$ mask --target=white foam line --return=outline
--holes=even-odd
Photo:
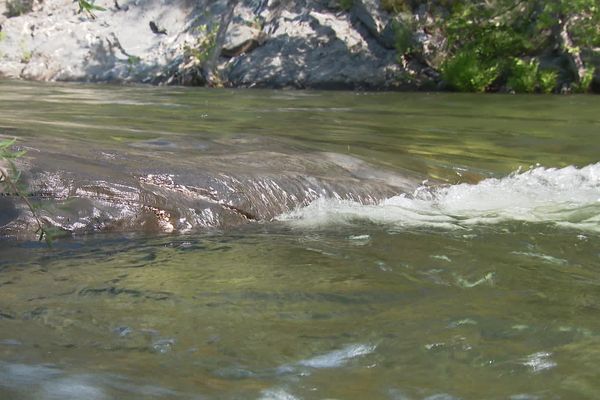
[[[445,229],[461,229],[476,225],[488,225],[508,221],[517,221],[543,223],[553,223],[557,225],[581,230],[600,231],[600,162],[581,168],[571,166],[560,169],[539,167],[523,172],[518,171],[500,179],[486,179],[476,184],[461,184],[435,188],[421,187],[411,195],[400,195],[389,198],[376,205],[364,205],[354,201],[321,198],[302,208],[281,215],[276,219],[298,225],[313,227],[334,224],[348,224],[358,220],[365,220],[379,224],[389,224],[402,227],[435,227]]]

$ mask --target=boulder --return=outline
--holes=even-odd
[[[245,224],[269,221],[281,214],[306,205],[321,197],[350,200],[365,204],[374,204],[391,196],[414,191],[422,179],[409,175],[380,170],[352,156],[328,153],[301,153],[283,148],[277,151],[227,149],[226,152],[188,149],[185,157],[172,157],[174,149],[170,143],[152,142],[146,146],[82,149],[72,155],[64,145],[44,140],[28,143],[24,140],[21,145],[29,151],[18,163],[23,174],[28,200],[37,207],[37,213],[45,225],[71,235],[105,232],[185,232],[197,230],[233,228]],[[26,203],[10,192],[0,196],[0,236],[21,239],[35,239],[37,225]]]
[[[77,4],[70,0],[45,0],[27,14],[6,19],[2,24],[2,39],[0,43],[0,76],[32,80],[57,81],[126,82],[203,84],[202,61],[194,59],[193,50],[201,54],[210,48],[209,30],[201,28],[220,26],[220,19],[227,7],[227,0],[147,0],[120,0],[118,8],[112,0],[98,0],[94,3],[106,9],[94,12],[94,16],[78,12]],[[228,26],[216,68],[221,74],[220,81],[229,86],[238,87],[258,86],[268,87],[357,88],[382,89],[396,87],[404,71],[398,63],[387,23],[389,16],[377,9],[377,0],[357,2],[356,11],[351,14],[330,8],[327,1],[272,1],[240,0],[236,6],[233,19]]]
[[[402,71],[396,62],[395,52],[385,49],[372,38],[366,37],[355,29],[349,15],[309,10],[294,12],[280,9],[277,19],[267,21],[264,29],[268,34],[265,44],[250,53],[231,60],[227,67],[229,83],[233,86],[285,87],[340,89],[347,88],[377,89],[394,87]]]
[[[243,4],[238,4],[234,11],[234,17],[227,30],[224,42],[221,49],[221,55],[227,57],[233,57],[250,52],[263,43],[266,37],[262,29],[263,22],[262,18],[255,14],[253,10]]]
[[[351,10],[352,16],[365,26],[369,33],[384,47],[388,49],[395,49],[395,41],[394,22],[392,17],[386,11],[382,10],[380,1],[376,0],[355,0]]]

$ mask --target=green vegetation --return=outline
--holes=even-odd
[[[473,92],[481,92],[486,90],[496,78],[498,74],[499,66],[487,60],[481,60],[476,54],[469,51],[462,51],[457,54],[445,62],[442,66],[442,73],[445,80],[450,87],[458,91]]]
[[[128,59],[127,60],[128,64],[133,65],[138,64],[141,62],[141,58],[138,56],[132,55],[128,55]]]
[[[346,11],[351,9],[354,3],[354,0],[340,0],[339,3],[339,5],[342,10],[346,10]]]
[[[420,18],[413,18],[414,25],[396,22],[396,47],[400,55],[412,52],[418,56],[419,48],[412,42],[416,29],[426,32],[436,32],[446,40],[436,49],[442,60],[439,65],[428,65],[442,74],[441,78],[449,89],[460,91],[494,91],[502,88],[519,93],[550,92],[561,89],[581,92],[589,90],[595,73],[590,61],[600,53],[600,3],[596,0],[556,0],[549,2],[541,0],[460,0],[452,1],[440,0],[432,2],[401,0],[382,0],[382,8],[394,14],[398,20],[406,21],[406,13],[421,14]],[[424,9],[429,17],[423,18]]]
[[[32,51],[27,50],[23,50],[23,52],[21,58],[21,63],[25,63],[26,64],[30,62],[33,55]]]
[[[9,17],[14,17],[25,14],[32,11],[34,3],[34,0],[8,0],[6,3],[6,15]],[[79,7],[79,12],[83,12],[87,14],[90,18],[94,19],[95,17],[94,11],[105,11],[106,9],[102,7],[95,5],[94,2],[96,0],[76,0]]]
[[[130,73],[133,72],[135,66],[141,63],[141,58],[138,56],[132,55],[128,55],[127,61],[128,67],[128,69]]]
[[[8,0],[6,3],[6,15],[9,17],[13,17],[28,13],[32,11],[33,4],[33,0]]]
[[[395,46],[399,56],[402,56],[406,54],[411,53],[414,49],[413,26],[412,28],[411,24],[405,21],[395,21],[393,26],[395,35]]]
[[[538,61],[534,59],[527,61],[518,58],[514,59],[514,63],[507,81],[507,87],[517,93],[531,93],[536,92],[551,93],[556,85],[556,80],[558,75],[556,71],[540,71]]]
[[[547,94],[552,93],[557,85],[558,76],[558,72],[553,70],[539,70],[538,73],[538,79],[539,91]]]
[[[79,8],[79,12],[84,12],[90,17],[95,20],[95,16],[94,11],[105,11],[106,9],[102,7],[98,6],[94,4],[94,0],[86,1],[88,0],[77,0],[78,2]]]
[[[14,162],[18,158],[25,154],[25,151],[12,151],[16,139],[5,139],[0,141],[0,187],[3,193],[13,195],[18,197],[24,202],[31,213],[37,226],[35,233],[39,236],[39,240],[45,240],[50,246],[52,239],[52,232],[42,221],[37,211],[37,207],[31,203],[20,185],[21,174]]]
[[[216,39],[219,26],[217,25],[210,27],[206,25],[202,25],[198,27],[198,35],[195,43],[191,45],[187,44],[184,48],[184,55],[197,64],[201,65],[208,61],[216,46]]]
[[[598,46],[600,42],[600,32],[597,27],[600,20],[600,9],[596,1],[585,0],[573,1],[557,0],[552,2],[536,1],[497,0],[491,1],[458,2],[452,9],[445,28],[448,35],[449,49],[450,54],[469,52],[476,56],[478,68],[471,69],[474,76],[482,75],[482,70],[488,71],[491,65],[496,66],[496,76],[487,83],[505,84],[517,92],[547,91],[551,84],[552,72],[546,72],[543,76],[539,72],[539,59],[561,55],[569,60],[571,67],[573,87],[580,87],[583,91],[589,87],[592,77],[583,60],[580,46]]]
[[[584,93],[589,91],[590,90],[594,75],[595,71],[595,69],[587,69],[584,74],[580,79],[574,86],[573,84],[573,91],[576,93]]]
[[[406,0],[381,0],[381,4],[383,9],[387,11],[392,13],[396,13],[410,11],[411,7],[410,8],[410,4],[408,4]]]

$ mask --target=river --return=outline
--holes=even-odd
[[[76,235],[56,240],[51,248],[39,242],[0,239],[0,399],[89,399],[390,399],[594,399],[600,391],[600,141],[599,96],[525,96],[434,93],[371,93],[247,90],[70,85],[0,82],[0,133],[26,143],[75,155],[90,152],[145,152],[149,164],[163,160],[185,159],[192,173],[203,170],[202,157],[224,157],[232,152],[255,149],[311,155],[337,154],[366,162],[373,170],[412,176],[424,183],[411,193],[396,193],[369,205],[351,199],[321,198],[270,218],[230,227],[199,228],[177,233],[127,231]]]

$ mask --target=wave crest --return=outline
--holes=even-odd
[[[538,167],[523,172],[517,171],[503,178],[489,178],[475,184],[463,184],[435,187],[422,186],[411,195],[403,194],[386,199],[376,205],[365,205],[352,201],[321,198],[302,208],[281,215],[276,219],[306,226],[316,226],[364,220],[379,224],[388,224],[404,227],[434,227],[452,229],[485,224],[495,224],[507,221],[518,221],[538,223],[550,223],[585,230],[600,231],[600,162],[580,168],[569,166],[561,169]]]

